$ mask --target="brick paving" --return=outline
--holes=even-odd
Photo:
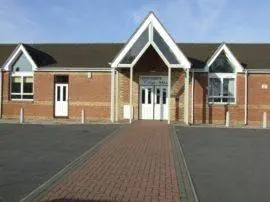
[[[73,171],[67,174],[51,187],[41,201],[83,201],[87,202],[94,201],[163,201],[169,202],[172,201],[176,202],[180,201],[179,191],[173,157],[172,148],[168,126],[166,122],[152,121],[138,121],[126,127],[125,127],[113,138],[104,144],[81,165]]]

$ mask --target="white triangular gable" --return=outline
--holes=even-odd
[[[179,48],[168,33],[167,32],[161,23],[154,14],[155,13],[151,12],[148,15],[139,27],[131,37],[128,41],[124,47],[116,57],[111,64],[111,67],[115,68],[118,67],[133,67],[144,53],[151,44],[153,47],[162,59],[167,66],[173,68],[189,68],[192,66],[191,65],[187,58]],[[148,38],[148,42],[144,45],[146,46],[142,47],[136,56],[132,61],[132,63],[126,64],[121,63],[121,62],[126,55],[130,50],[136,42],[147,29],[149,33]],[[162,51],[158,44],[154,42],[154,30],[156,30],[159,35],[162,39],[162,40],[169,49],[178,62],[175,64],[170,63],[163,52]]]
[[[16,60],[21,54],[24,54],[32,66],[33,71],[37,70],[37,66],[36,64],[26,49],[23,44],[19,44],[12,53],[9,57],[5,62],[3,66],[3,69],[6,71],[10,71],[13,64]]]
[[[217,49],[214,53],[209,59],[206,64],[205,68],[204,69],[205,72],[209,72],[209,68],[217,58],[222,52],[223,51],[233,67],[235,68],[235,72],[242,72],[244,69],[240,63],[233,54],[229,48],[225,43],[222,43]]]

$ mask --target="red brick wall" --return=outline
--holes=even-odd
[[[262,125],[263,113],[263,112],[267,112],[268,116],[268,120],[270,119],[270,75],[268,74],[249,74],[248,77],[248,124],[251,125]],[[268,88],[263,90],[262,85],[263,84],[267,84]],[[268,121],[268,125],[270,122]]]
[[[212,124],[225,124],[226,111],[230,111],[230,117],[232,125],[244,125],[244,116],[245,90],[244,92],[245,86],[245,74],[237,74],[237,80],[236,78],[237,86],[236,92],[237,100],[236,104],[225,105],[217,104],[208,104],[207,96],[208,94],[207,88],[208,82],[208,77],[207,73],[195,73],[194,88],[194,123],[199,124],[203,123]]]
[[[92,78],[88,78],[87,73],[79,73],[65,72],[61,73],[49,72],[34,72],[34,101],[13,101],[9,99],[9,73],[5,72],[3,75],[3,118],[18,118],[19,116],[20,108],[23,107],[24,109],[26,119],[54,119],[54,75],[64,74],[69,76],[69,119],[80,119],[81,115],[81,110],[85,108],[86,120],[108,120],[110,117],[110,72],[96,72],[92,73]]]

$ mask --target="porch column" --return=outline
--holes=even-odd
[[[118,114],[119,108],[119,71],[116,71],[116,101],[114,102],[116,102],[115,106],[116,104],[115,108],[116,112],[115,113],[115,121],[118,122],[118,120],[119,112]]]
[[[114,123],[115,117],[115,108],[114,110],[115,104],[115,70],[114,67],[111,71],[111,122]]]
[[[0,67],[0,118],[2,118],[2,93],[3,95],[2,88],[2,79],[3,81],[2,76],[2,70]]]
[[[189,70],[187,67],[185,74],[186,72],[185,79],[185,95],[184,110],[184,120],[186,124],[189,124]]]
[[[167,109],[168,117],[168,123],[169,125],[171,121],[170,121],[171,119],[170,114],[171,116],[170,110],[171,112],[171,69],[172,68],[168,67],[168,111]]]
[[[131,66],[130,71],[130,123],[132,123],[133,115],[133,102],[132,98],[133,90],[133,69]]]

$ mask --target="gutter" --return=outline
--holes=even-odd
[[[109,68],[103,67],[105,68],[99,67],[81,67],[83,68],[76,67],[78,68],[70,67],[42,67],[40,68],[39,68],[35,71],[42,72],[105,72],[103,71],[108,72],[112,71],[111,70],[111,68]]]
[[[270,73],[270,70],[266,69],[247,69],[249,70],[245,70],[251,73]]]
[[[247,118],[248,114],[248,70],[245,70],[245,106],[244,111],[245,109],[244,114],[244,123],[246,126],[248,122],[247,120],[248,116]]]

